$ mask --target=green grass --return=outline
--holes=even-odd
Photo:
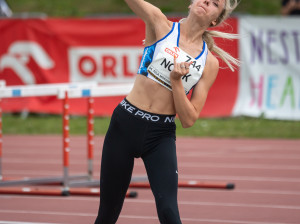
[[[79,17],[100,14],[127,14],[131,12],[123,0],[83,0],[85,1],[79,0],[7,0],[7,1],[14,13],[31,12],[41,12],[45,13],[50,17]],[[279,15],[280,9],[280,0],[242,0],[237,8],[235,12],[239,14],[268,15]],[[171,13],[186,14],[189,1],[187,0],[150,0],[148,1],[157,6],[165,13]]]
[[[177,126],[177,135],[180,136],[208,137],[237,138],[270,138],[293,139],[300,139],[300,121],[285,121],[269,120],[261,118],[237,117],[239,118],[225,118],[203,119],[198,119],[193,127],[186,129],[182,128],[178,119],[176,120]],[[62,120],[61,116],[55,115],[30,115],[25,119],[18,115],[5,114],[3,117],[3,134],[62,134]],[[71,117],[70,122],[70,135],[86,135],[86,130],[87,122],[85,117],[77,116],[75,117]],[[94,130],[96,135],[105,135],[106,132],[109,125],[110,118],[104,118],[96,117],[95,119]]]
[[[207,119],[200,119],[186,132],[187,129],[178,128],[178,135],[183,136],[203,136],[210,137],[251,138],[281,138],[286,139],[292,138],[296,139],[300,138],[300,121],[286,121],[270,120],[259,118],[240,117],[238,118],[229,118]]]

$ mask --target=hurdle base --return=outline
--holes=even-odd
[[[233,183],[214,182],[210,182],[198,181],[190,180],[192,181],[179,181],[178,183],[178,187],[181,188],[204,188],[219,189],[223,189],[232,190],[235,188],[235,184]],[[150,184],[149,184],[147,176],[140,176],[136,177],[132,177],[129,187],[136,188],[150,188]],[[82,186],[89,187],[99,187],[100,185],[100,181],[98,178],[98,180],[78,181],[73,181],[69,183],[71,187],[84,187]]]
[[[0,194],[19,195],[26,195],[47,196],[100,196],[100,190],[95,188],[71,188],[67,190],[63,188],[55,189],[56,188],[52,188],[26,187],[0,187]],[[134,198],[138,196],[138,193],[135,191],[129,191],[125,194],[127,198]]]
[[[63,183],[64,179],[64,177],[50,177],[48,178],[25,178],[21,179],[3,178],[4,179],[0,181],[0,187],[5,186],[25,185],[47,184],[59,184]],[[84,174],[80,175],[68,176],[69,180],[86,179],[88,179],[88,175],[87,174]]]
[[[88,179],[90,180],[82,181],[70,181],[69,184],[70,187],[99,187],[100,185],[100,180]]]
[[[199,188],[218,189],[224,189],[231,190],[235,188],[235,184],[233,183],[227,183],[213,182],[209,182],[191,181],[179,181],[178,183],[178,187],[181,188]],[[149,182],[131,182],[129,186],[129,187],[134,188],[150,188],[150,186]]]

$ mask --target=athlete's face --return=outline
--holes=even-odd
[[[216,22],[218,18],[224,9],[225,5],[225,0],[193,0],[190,6],[189,5],[190,13],[194,13],[197,16],[205,19],[210,25],[215,26],[217,22]]]

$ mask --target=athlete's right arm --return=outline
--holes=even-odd
[[[146,1],[142,0],[125,0],[125,1],[132,11],[145,22],[146,26],[146,45],[159,39],[163,37],[169,30],[172,25],[172,24],[162,12],[160,9]]]

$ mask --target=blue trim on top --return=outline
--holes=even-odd
[[[199,59],[203,54],[205,50],[206,46],[206,44],[204,40],[203,42],[203,47],[202,51],[199,56],[198,56],[194,59]]]
[[[207,59],[208,52],[207,50],[206,55],[204,66],[205,67]]]
[[[21,90],[19,89],[13,89],[12,92],[12,96],[16,97],[20,97],[21,95]]]
[[[147,69],[151,62],[152,62],[154,53],[156,46],[156,44],[154,44],[144,49],[143,56],[138,70],[138,74],[142,74],[143,75],[148,76],[148,74]]]
[[[178,23],[178,34],[177,43],[177,47],[179,47],[180,31],[180,23]]]

